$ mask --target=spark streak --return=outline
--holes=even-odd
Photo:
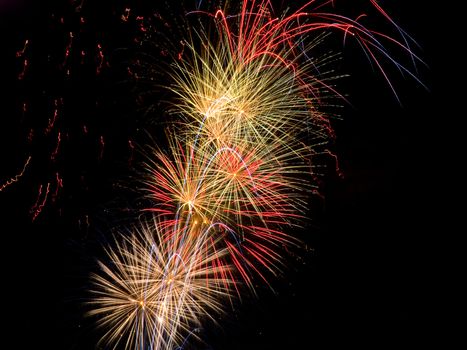
[[[6,188],[14,183],[18,182],[19,180],[23,175],[31,159],[31,156],[29,156],[24,165],[20,173],[19,173],[10,179],[5,182],[1,185],[0,186],[0,192],[1,192]]]

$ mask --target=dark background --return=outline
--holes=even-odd
[[[342,73],[351,74],[338,85],[351,102],[341,113],[343,119],[334,122],[337,138],[333,147],[339,158],[340,177],[331,171],[327,173],[322,191],[325,197],[309,215],[313,217],[301,234],[309,249],[299,258],[290,258],[290,270],[273,283],[276,293],[260,288],[258,299],[247,299],[230,314],[219,319],[220,327],[208,325],[201,335],[207,344],[196,346],[201,349],[305,349],[341,346],[417,346],[439,342],[444,345],[451,337],[445,330],[454,332],[447,315],[453,306],[449,271],[454,264],[450,251],[453,241],[455,209],[447,190],[456,190],[454,166],[461,160],[454,156],[456,90],[451,82],[457,72],[457,55],[454,47],[456,28],[425,1],[402,1],[381,2],[398,23],[417,40],[422,49],[415,49],[430,68],[419,65],[418,75],[428,89],[390,69],[391,79],[401,99],[400,105],[381,76],[371,69],[363,54],[350,44],[343,51]],[[89,272],[95,270],[95,256],[103,257],[99,244],[106,243],[111,229],[129,221],[133,214],[125,208],[138,208],[138,196],[126,187],[135,172],[138,155],[131,150],[127,141],[144,142],[146,136],[143,127],[158,138],[162,128],[160,122],[149,122],[145,112],[152,105],[154,115],[163,118],[157,106],[158,93],[143,95],[125,68],[137,54],[134,41],[139,31],[136,20],[123,25],[119,15],[126,6],[143,15],[151,8],[142,1],[84,2],[80,9],[80,1],[23,2],[0,1],[1,66],[0,185],[19,172],[28,156],[32,155],[31,162],[21,180],[0,192],[2,299],[2,342],[15,344],[14,348],[93,349],[99,336],[90,319],[83,318]],[[39,186],[48,184],[51,192],[43,210],[33,222],[30,210],[36,200]],[[52,132],[45,134],[44,129],[53,111],[54,99],[64,100]],[[75,36],[69,60],[63,63],[70,30]],[[56,145],[59,131],[62,138],[59,152],[53,161],[50,157]],[[104,63],[100,73],[98,42],[104,47]],[[25,57],[29,60],[25,78],[18,80]],[[15,57],[27,38],[30,43],[23,57]],[[55,197],[57,172],[63,180],[63,186]],[[27,141],[31,128],[35,132],[32,141]],[[101,158],[100,136],[105,142]],[[27,111],[22,113],[23,102],[28,104]],[[84,62],[79,54],[85,50]]]

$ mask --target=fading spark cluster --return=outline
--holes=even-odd
[[[284,264],[281,247],[299,242],[287,233],[290,227],[300,226],[314,185],[309,179],[314,171],[314,155],[330,153],[325,147],[332,135],[328,118],[321,107],[327,97],[337,95],[330,83],[332,74],[326,78],[327,67],[334,62],[330,55],[319,61],[310,59],[307,53],[324,40],[323,31],[339,30],[344,37],[353,36],[386,77],[377,55],[388,56],[381,42],[384,38],[410,52],[407,42],[400,43],[383,34],[368,30],[357,21],[323,10],[329,1],[311,1],[294,12],[274,18],[270,1],[242,1],[238,14],[231,15],[228,8],[214,12],[194,11],[187,15],[213,20],[210,29],[200,28],[191,32],[169,73],[172,83],[168,88],[174,96],[171,112],[175,121],[167,131],[169,146],[168,151],[152,150],[146,163],[147,173],[144,183],[146,194],[153,205],[145,210],[151,213],[153,222],[141,224],[107,250],[110,264],[100,263],[102,272],[93,276],[94,292],[90,314],[100,316],[99,324],[105,328],[104,343],[136,349],[180,349],[193,329],[200,326],[203,319],[226,310],[224,305],[243,294],[242,284],[252,291],[258,278],[268,284],[268,274],[277,274]],[[314,33],[317,39],[303,48],[304,37]],[[379,12],[390,19],[375,1],[370,1]],[[405,69],[396,62],[392,61],[398,68]],[[128,20],[129,10],[124,18]]]
[[[65,196],[64,192],[72,193],[72,184],[78,179],[81,183],[81,189],[89,187],[87,174],[70,171],[70,161],[75,162],[74,148],[78,146],[84,159],[89,163],[96,159],[102,161],[107,135],[98,134],[100,96],[90,96],[74,90],[80,83],[82,76],[92,76],[95,82],[102,82],[109,67],[107,46],[98,38],[97,42],[85,39],[95,31],[95,20],[86,9],[82,12],[82,1],[74,1],[68,3],[69,13],[65,7],[47,4],[40,13],[47,18],[47,26],[36,28],[32,20],[30,25],[35,29],[31,30],[24,26],[24,33],[17,38],[16,61],[16,83],[12,85],[15,98],[12,103],[17,104],[18,114],[14,122],[18,128],[18,145],[11,145],[25,154],[28,159],[22,172],[9,180],[3,181],[3,172],[0,181],[0,192],[19,181],[24,172],[28,178],[27,199],[31,201],[29,205],[29,217],[32,222],[39,221],[49,215],[64,217],[64,212],[73,216],[76,223],[88,222],[87,208],[84,213],[70,213],[75,209],[68,205],[68,198],[73,197],[75,201],[78,196],[74,193],[69,197]],[[89,102],[90,97],[96,109],[89,108],[85,114],[76,115],[76,101],[82,106]],[[8,137],[9,128],[5,126],[2,138]]]

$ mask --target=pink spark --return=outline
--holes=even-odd
[[[339,177],[343,178],[344,177],[344,173],[341,170],[339,166],[338,156],[329,150],[327,149],[323,152],[331,156],[335,161],[335,167],[336,173],[337,173]]]
[[[56,158],[58,154],[61,141],[61,133],[59,130],[57,138],[57,143],[56,147],[54,151],[51,155],[51,160],[55,160],[55,158]]]
[[[131,168],[132,160],[133,162],[134,150],[135,147],[132,141],[130,140],[128,140],[128,144],[130,149],[130,155],[128,163]]]
[[[22,72],[18,75],[18,80],[23,80],[27,70],[28,66],[28,61],[26,58],[23,63],[23,68]]]
[[[58,113],[59,101],[58,99],[55,99],[54,102],[55,109],[54,110],[52,118],[49,118],[48,124],[46,129],[44,133],[49,134],[53,128],[56,121],[58,117]]]
[[[58,195],[59,190],[62,188],[63,188],[63,180],[60,176],[58,172],[56,172],[56,188],[52,198],[52,202],[56,202],[55,201]]]
[[[29,40],[27,39],[26,38],[25,43],[22,49],[16,52],[16,57],[19,58],[23,56],[25,52],[29,45]]]
[[[97,159],[102,160],[104,151],[105,144],[103,135],[101,135],[99,141],[99,158]]]
[[[67,45],[65,49],[65,56],[64,60],[62,64],[62,67],[65,67],[68,61],[69,56],[72,48],[73,42],[74,37],[73,32],[69,32],[69,40]]]
[[[96,74],[100,74],[104,65],[105,61],[105,57],[103,52],[103,48],[101,44],[99,42],[97,45],[97,53],[98,65],[96,70]]]
[[[30,212],[32,216],[32,221],[35,221],[36,219],[42,211],[46,203],[48,196],[50,188],[50,183],[47,183],[46,191],[41,203],[39,204],[42,193],[42,183],[41,186],[40,184],[38,197],[35,204],[34,205],[31,209]]]

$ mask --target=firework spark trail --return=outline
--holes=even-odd
[[[18,182],[19,180],[23,175],[31,159],[31,156],[29,156],[24,165],[20,173],[19,173],[13,177],[6,181],[2,184],[0,186],[0,192],[1,192],[6,188],[13,184],[14,183]]]
[[[109,328],[102,340],[110,344],[124,343],[126,348],[172,349],[183,345],[210,310],[223,311],[222,300],[232,298],[233,291],[241,298],[242,291],[236,286],[240,280],[254,292],[254,276],[269,284],[265,270],[276,275],[283,263],[280,249],[298,241],[287,233],[289,227],[300,226],[306,210],[308,194],[318,192],[308,176],[315,169],[314,156],[323,155],[335,158],[336,171],[340,172],[337,159],[326,146],[334,134],[328,116],[323,112],[330,98],[342,97],[333,87],[334,74],[331,66],[336,58],[332,55],[311,59],[307,52],[324,42],[323,31],[339,31],[345,43],[348,37],[354,38],[377,67],[395,93],[379,58],[386,58],[402,71],[413,74],[389,56],[382,42],[387,42],[409,53],[414,61],[420,60],[410,51],[410,39],[374,0],[371,4],[402,36],[402,42],[376,31],[369,30],[359,22],[365,15],[359,16],[354,20],[324,9],[331,1],[310,1],[292,13],[276,18],[270,0],[258,1],[243,1],[239,13],[231,15],[228,8],[212,12],[200,11],[202,2],[198,2],[198,10],[190,13],[208,15],[213,25],[192,30],[180,50],[175,50],[173,68],[169,73],[173,83],[168,88],[175,98],[171,112],[181,124],[174,123],[167,133],[169,144],[168,153],[156,149],[148,156],[145,189],[154,204],[146,210],[152,213],[156,223],[150,227],[146,224],[107,252],[113,268],[100,263],[103,274],[93,276],[95,286],[92,315],[101,315],[100,325]],[[305,35],[316,34],[310,45],[304,45]],[[128,21],[129,9],[122,20]]]
[[[30,213],[32,217],[32,221],[34,222],[41,213],[46,204],[48,197],[50,189],[50,182],[48,182],[46,188],[45,193],[43,197],[42,202],[40,202],[40,199],[42,195],[42,191],[43,185],[41,184],[39,188],[39,191],[37,199],[34,205],[30,210]]]

